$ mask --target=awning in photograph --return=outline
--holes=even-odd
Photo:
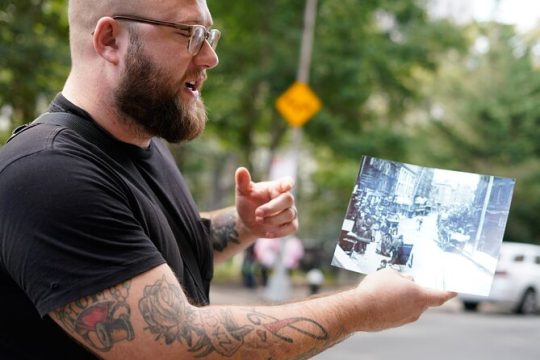
[[[402,205],[411,205],[411,200],[408,198],[404,196],[398,196],[396,199],[396,203]]]

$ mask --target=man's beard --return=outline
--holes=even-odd
[[[143,52],[142,46],[136,34],[132,32],[130,36],[130,44],[126,60],[126,68],[122,79],[114,94],[116,108],[122,114],[131,119],[136,131],[142,132],[148,135],[161,137],[170,142],[178,142],[194,139],[203,132],[207,117],[204,105],[200,98],[189,104],[184,104],[178,92],[182,91],[174,88],[167,79],[171,78],[162,72]]]

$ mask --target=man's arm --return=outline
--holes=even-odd
[[[421,288],[392,270],[385,270],[368,277],[356,288],[332,295],[284,305],[255,307],[219,306],[195,307],[189,303],[174,275],[167,265],[161,265],[124,283],[95,295],[81,299],[49,313],[50,317],[60,325],[66,332],[96,355],[105,359],[162,359],[205,358],[212,359],[235,358],[272,359],[301,359],[311,357],[338,342],[354,331],[372,331],[398,326],[417,319],[430,306],[440,305],[454,294]]]
[[[238,214],[235,207],[229,207],[223,209],[210,212],[201,213],[201,218],[206,218],[211,220],[211,239],[214,251],[214,262],[221,262],[238,253],[248,247],[256,238],[246,231],[242,231],[243,226],[238,217]]]
[[[298,227],[297,213],[293,196],[291,192],[294,184],[292,179],[286,178],[274,181],[256,183],[251,181],[251,177],[247,169],[239,168],[235,173],[236,187],[236,202],[235,206],[212,212],[201,213],[201,217],[210,219],[212,223],[211,227],[212,239],[214,250],[214,261],[218,262],[226,259],[244,249],[260,237],[271,238],[280,237],[292,234],[297,231]]]

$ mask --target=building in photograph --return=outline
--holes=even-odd
[[[500,243],[493,242],[491,239],[502,238],[504,233],[515,182],[513,179],[492,177],[484,176],[478,187],[474,201],[474,208],[479,218],[479,232],[475,239],[473,246],[473,251],[481,251],[490,255],[494,256],[499,253]]]

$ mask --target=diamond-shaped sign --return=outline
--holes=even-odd
[[[291,126],[300,127],[310,120],[313,115],[319,111],[322,106],[322,102],[306,83],[296,82],[291,86],[276,100],[276,108],[284,118]]]

